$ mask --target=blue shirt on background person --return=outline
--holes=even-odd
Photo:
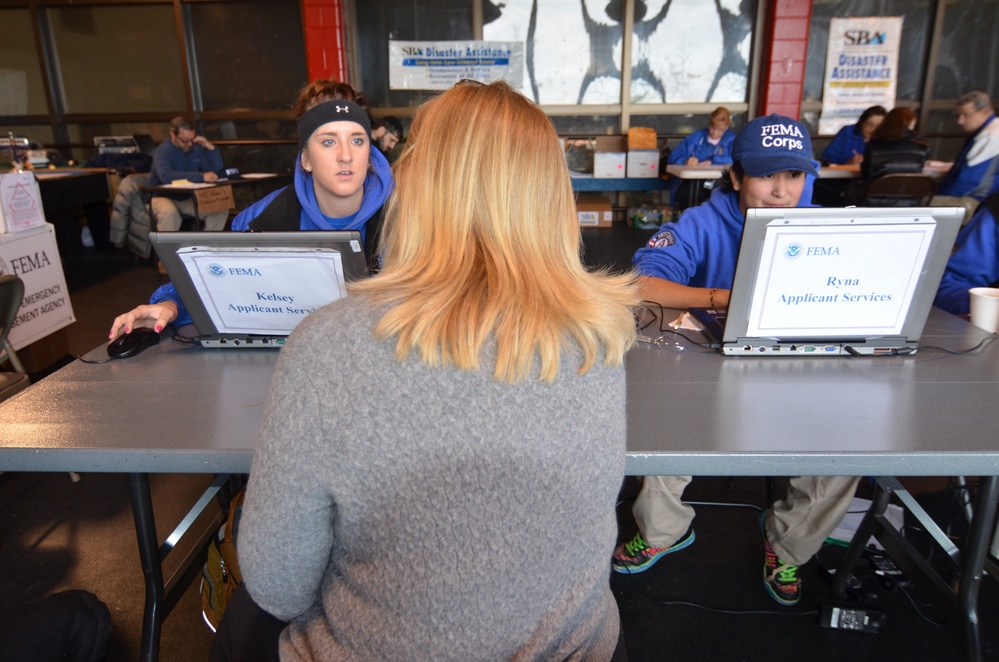
[[[883,106],[871,106],[864,111],[855,124],[842,127],[823,152],[821,156],[822,160],[830,164],[842,165],[849,164],[858,164],[862,162],[865,148],[873,133],[888,113]]]

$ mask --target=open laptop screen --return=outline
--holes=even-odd
[[[758,352],[771,341],[788,342],[814,339],[859,347],[865,343],[881,347],[883,338],[902,346],[913,347],[920,336],[960,224],[962,212],[955,208],[795,208],[791,209],[750,209],[747,214],[722,342],[733,353],[741,353],[744,346]]]
[[[183,232],[150,233],[150,239],[189,313],[203,343],[212,346],[212,340],[224,339],[226,345],[254,344],[233,342],[242,336],[286,337],[304,317],[316,309],[346,295],[345,282],[367,276],[367,267],[359,233],[355,231],[309,232],[237,233],[233,232]]]

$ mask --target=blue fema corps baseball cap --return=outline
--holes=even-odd
[[[775,114],[754,119],[745,125],[737,134],[733,144],[732,160],[740,163],[746,174],[755,177],[763,177],[782,171],[800,171],[816,175],[809,132],[802,124],[790,118]]]

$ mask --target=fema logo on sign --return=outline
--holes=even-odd
[[[648,243],[648,248],[658,248],[667,247],[675,243],[675,238],[671,231],[662,231],[653,236]]]
[[[787,246],[784,252],[786,258],[791,259],[795,259],[801,256],[803,251],[802,245],[798,243],[792,243]]]
[[[208,270],[211,275],[218,277],[225,277],[226,273],[225,269],[220,265],[216,263],[213,263],[208,266]]]

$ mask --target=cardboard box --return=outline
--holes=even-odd
[[[594,152],[593,171],[594,178],[601,179],[611,179],[624,178],[626,171],[626,158],[627,156],[625,152]]]
[[[28,172],[0,174],[0,233],[15,233],[43,226],[45,222],[44,212],[38,184],[33,173]]]
[[[649,150],[643,149],[641,150],[630,150],[627,154],[627,164],[626,173],[628,178],[655,178],[659,176],[659,152],[654,149]]]
[[[612,136],[596,136],[594,143],[594,151],[598,153],[601,152],[609,152],[622,153],[627,151],[626,137],[618,135]]]
[[[235,204],[231,186],[218,186],[214,187],[196,189],[195,194],[199,214],[210,213],[235,209]]]
[[[631,127],[628,131],[628,150],[658,150],[658,137],[656,131],[649,127]]]
[[[613,215],[609,199],[604,194],[594,193],[579,194],[576,201],[578,222],[581,227],[612,227]]]

